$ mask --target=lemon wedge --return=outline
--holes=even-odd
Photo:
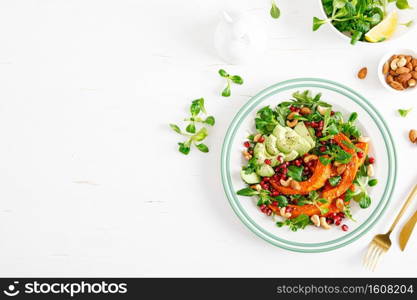
[[[398,21],[398,15],[396,11],[392,11],[386,18],[377,25],[370,30],[365,36],[365,39],[369,42],[380,42],[391,37],[394,33],[397,27]]]

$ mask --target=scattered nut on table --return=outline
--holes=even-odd
[[[410,130],[409,134],[409,138],[412,143],[417,143],[417,130],[413,129],[411,130]]]
[[[367,67],[363,67],[365,68],[360,69],[357,76],[358,76],[359,79],[365,79],[367,75]]]

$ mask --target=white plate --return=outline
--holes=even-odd
[[[288,250],[303,252],[322,252],[336,249],[355,241],[369,230],[378,220],[382,215],[388,204],[394,188],[397,170],[395,149],[391,135],[385,121],[373,106],[364,98],[353,90],[335,82],[322,79],[303,78],[285,81],[272,86],[262,91],[250,100],[242,107],[233,120],[228,130],[223,144],[221,164],[222,180],[226,194],[233,209],[245,225],[258,236],[275,245]],[[330,231],[310,226],[304,230],[293,232],[286,227],[278,228],[272,218],[261,213],[256,205],[255,199],[235,195],[237,190],[246,187],[239,175],[243,162],[242,157],[243,143],[249,134],[255,132],[254,119],[257,111],[267,105],[275,106],[283,101],[287,101],[295,91],[303,91],[307,89],[315,93],[322,93],[322,100],[334,105],[334,111],[341,111],[346,119],[352,111],[359,114],[357,124],[364,135],[371,137],[370,156],[375,157],[375,177],[379,182],[377,186],[369,189],[372,203],[368,209],[360,209],[356,203],[352,203],[351,211],[357,222],[348,221],[344,222],[349,225],[349,231],[345,232],[335,225]]]
[[[391,38],[379,43],[372,43],[364,41],[358,41],[357,44],[366,45],[377,45],[390,43],[396,41],[404,36],[409,33],[415,30],[417,26],[416,24],[417,20],[417,0],[409,0],[410,5],[414,9],[405,9],[403,10],[397,9],[395,3],[390,3],[388,7],[388,13],[395,9],[398,13],[398,25],[397,29]],[[331,29],[334,32],[339,36],[348,42],[350,42],[351,38],[350,36],[346,34],[341,32],[331,23],[326,23]],[[317,0],[322,15],[321,18],[326,19],[328,18],[325,12],[322,4],[322,0]],[[400,25],[406,23],[413,20],[411,26]]]

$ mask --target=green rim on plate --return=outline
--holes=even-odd
[[[250,230],[263,239],[272,244],[285,249],[298,252],[323,252],[337,249],[355,241],[370,230],[382,216],[388,205],[394,190],[397,172],[397,163],[396,152],[392,136],[384,119],[371,103],[359,94],[351,89],[341,84],[329,80],[314,78],[299,78],[281,82],[270,87],[262,91],[248,101],[239,111],[232,121],[229,127],[224,140],[221,157],[221,173],[223,186],[230,204],[237,215],[241,220]],[[372,214],[361,224],[354,230],[343,236],[330,241],[318,243],[301,243],[283,239],[265,230],[250,217],[240,203],[232,183],[230,167],[230,154],[237,149],[232,149],[232,142],[238,129],[245,118],[258,106],[266,99],[278,93],[297,88],[317,88],[326,89],[338,93],[351,100],[364,109],[373,120],[377,126],[383,138],[388,156],[388,172],[387,183],[382,197],[375,208]]]

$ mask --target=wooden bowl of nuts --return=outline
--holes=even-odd
[[[390,52],[381,59],[378,68],[378,76],[383,86],[391,91],[402,92],[408,92],[417,90],[417,53],[409,49],[402,49]]]

